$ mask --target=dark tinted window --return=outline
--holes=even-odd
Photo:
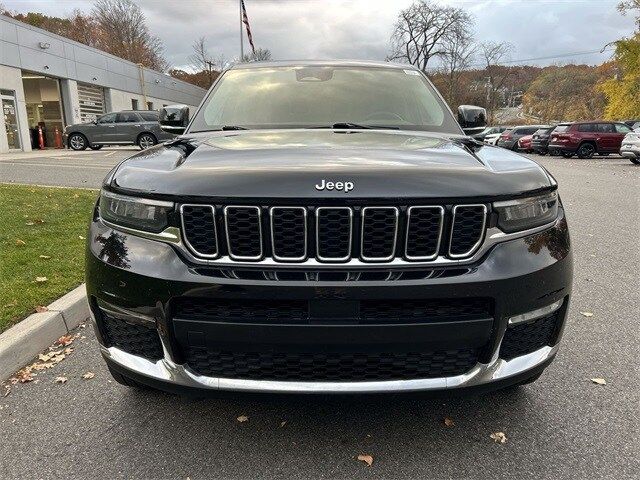
[[[615,128],[613,124],[609,123],[600,123],[602,124],[597,124],[597,132],[602,133],[615,133]]]
[[[135,113],[131,112],[122,112],[118,114],[117,121],[119,123],[132,123],[139,122],[140,120],[139,116]]]
[[[597,124],[579,124],[576,129],[580,132],[594,132],[598,131],[597,128]]]
[[[116,118],[116,114],[115,113],[112,113],[101,116],[97,121],[97,123],[102,124],[115,122]]]
[[[142,112],[138,114],[146,121],[153,121],[157,122],[159,117],[159,116],[158,112]]]

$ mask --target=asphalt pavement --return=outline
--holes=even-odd
[[[41,185],[88,188],[99,188],[103,179],[112,168],[123,159],[139,151],[138,147],[110,147],[96,151],[88,150],[83,151],[61,150],[38,150],[30,152],[10,153],[0,154],[0,183],[36,184]]]
[[[35,382],[14,385],[6,398],[0,398],[0,478],[24,478],[300,478],[492,478],[637,478],[640,471],[640,369],[638,364],[640,303],[638,284],[640,264],[640,168],[618,157],[587,160],[534,157],[556,176],[569,218],[575,262],[574,292],[563,343],[556,360],[536,383],[518,389],[476,396],[429,399],[417,396],[364,398],[356,397],[305,397],[249,398],[239,395],[217,399],[197,400],[151,391],[133,391],[112,381],[99,355],[91,328],[80,329],[73,353],[51,370],[39,372]],[[86,170],[87,187],[100,184],[97,172]],[[490,434],[503,431],[507,443],[495,443]],[[373,456],[371,467],[356,459],[361,453]],[[591,378],[604,378],[607,385],[592,383]],[[454,426],[444,426],[445,416],[453,420]],[[81,378],[88,371],[96,374],[92,379]],[[68,167],[68,177],[81,174]],[[65,383],[54,382],[60,376],[67,378]],[[238,416],[247,416],[249,421],[239,422]]]

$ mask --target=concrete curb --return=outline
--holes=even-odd
[[[0,335],[0,381],[4,381],[29,362],[59,338],[75,328],[89,317],[89,309],[86,297],[86,286],[82,284],[67,294],[50,304],[46,312],[33,314]]]

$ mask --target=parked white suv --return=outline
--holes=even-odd
[[[626,134],[622,141],[620,152],[620,154],[622,157],[630,159],[634,164],[640,164],[640,128],[636,128],[635,130]]]

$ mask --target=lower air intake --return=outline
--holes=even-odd
[[[197,374],[215,377],[241,379],[289,381],[375,381],[435,378],[452,376],[464,374],[476,365],[478,358],[478,351],[469,349],[414,353],[298,353],[207,351],[203,349],[189,348],[186,352],[186,363]]]

